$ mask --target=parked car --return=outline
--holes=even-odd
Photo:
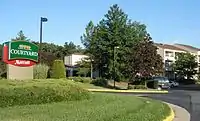
[[[170,84],[168,79],[169,78],[160,76],[158,77],[153,77],[152,79],[155,83],[155,80],[157,84],[153,87],[159,90],[164,89],[169,89],[170,88]]]
[[[169,81],[170,85],[170,87],[178,87],[179,85],[179,83],[174,81]]]

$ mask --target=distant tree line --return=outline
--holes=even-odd
[[[74,53],[84,53],[84,49],[83,49],[78,45],[76,45],[72,42],[65,42],[65,44],[63,46],[57,45],[53,43],[48,43],[44,42],[43,44],[42,42],[42,50],[41,54],[42,58],[41,57],[41,62],[47,64],[48,66],[52,66],[51,65],[53,61],[53,60],[58,59],[59,59],[63,60],[65,55],[66,56]],[[37,41],[32,40],[25,36],[22,30],[17,34],[17,37],[10,40],[13,41],[18,41],[20,40],[25,41],[29,41],[34,43],[39,46],[39,42]],[[0,74],[1,74],[5,73],[6,69],[6,67],[5,65],[1,60],[0,65]],[[2,50],[3,46],[4,45],[0,44],[0,56],[2,59]]]

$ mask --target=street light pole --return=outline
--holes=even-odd
[[[115,63],[116,59],[115,55],[116,57],[115,53],[115,49],[120,47],[116,46],[114,46],[113,49],[113,74],[114,86],[115,89],[116,85],[115,87],[116,83],[115,85],[116,74],[116,70]]]
[[[41,51],[42,47],[41,49],[42,43],[42,19],[41,17],[40,24],[40,36],[39,49],[39,62],[41,62]]]
[[[91,58],[91,68],[90,72],[91,70],[91,76],[90,74],[92,80],[93,78],[93,60]]]
[[[91,61],[91,79],[93,79],[93,66]]]
[[[39,62],[41,62],[41,57],[42,43],[42,24],[43,22],[47,22],[49,20],[46,18],[41,17],[40,22],[40,35],[39,48]]]

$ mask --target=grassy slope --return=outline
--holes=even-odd
[[[63,121],[118,121],[160,121],[169,114],[169,109],[167,105],[157,101],[151,101],[153,100],[146,101],[146,99],[142,99],[131,96],[118,95],[108,94],[101,94],[95,93],[90,100],[75,101],[55,103],[49,104],[36,105],[22,106],[18,106],[6,108],[0,108],[0,120],[3,121]]]
[[[78,85],[71,81],[62,79],[49,79],[45,80],[34,80],[18,81],[4,80],[0,80],[0,107],[4,107],[18,105],[37,104],[54,102],[67,101],[77,100],[86,99],[90,97],[90,93],[87,90],[83,89]]]

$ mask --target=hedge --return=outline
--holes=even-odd
[[[66,78],[66,70],[64,64],[62,60],[55,60],[53,63],[50,73],[50,77],[53,78],[59,79],[62,78]]]
[[[91,81],[93,82],[90,82],[96,86],[100,86],[107,87],[108,85],[108,80],[104,78],[97,78]]]
[[[67,78],[76,82],[87,83],[91,83],[92,81],[93,80],[89,77],[69,77]]]
[[[48,80],[38,80],[20,81],[0,80],[0,107],[4,107],[18,105],[41,104],[46,103],[65,101],[87,99],[90,97],[90,93],[69,80],[67,81],[55,79],[50,79]]]
[[[48,74],[49,67],[47,65],[43,64],[37,64],[36,66],[35,64],[33,71],[34,79],[46,79]]]
[[[149,89],[144,85],[128,85],[128,89]]]

